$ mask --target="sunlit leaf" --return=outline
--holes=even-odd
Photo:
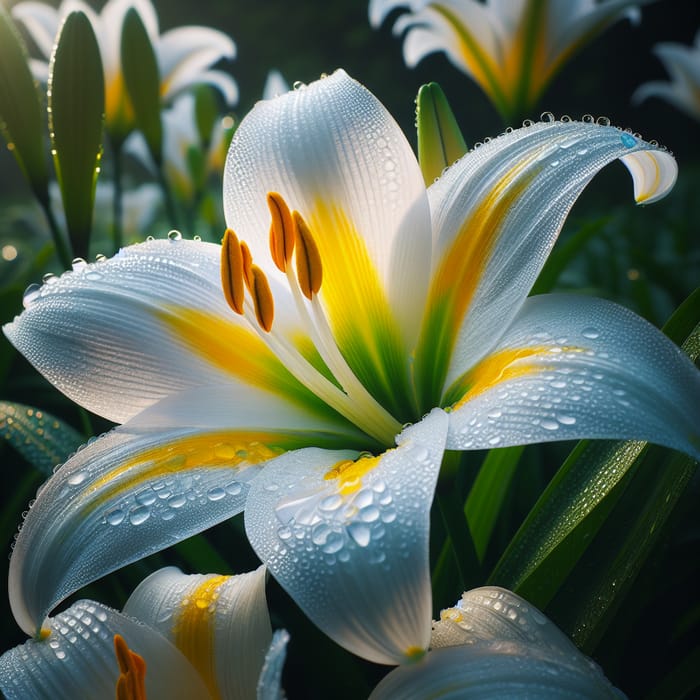
[[[77,11],[68,15],[62,27],[51,61],[49,77],[49,122],[55,167],[62,197],[68,231],[75,253],[80,256],[87,257],[95,190],[102,147],[104,100],[104,81],[99,48],[90,22],[84,13]]]
[[[83,436],[69,425],[50,414],[36,408],[22,404],[0,401],[0,437],[13,447],[34,467],[48,476],[54,467],[62,462],[84,442]]]
[[[426,184],[430,184],[441,174],[444,169],[466,153],[467,147],[456,120],[444,93],[437,83],[433,82],[422,86],[419,90],[416,102],[416,118],[419,162]]]
[[[29,68],[29,61],[25,46],[6,9],[0,4],[0,128],[9,146],[37,197],[48,201],[48,173],[44,143],[45,123],[39,92]]]
[[[156,55],[147,31],[137,10],[132,6],[125,15],[121,38],[121,60],[125,83],[134,111],[138,127],[143,134],[154,162],[160,167],[162,160],[162,124],[160,112],[160,78]]]
[[[524,448],[523,445],[489,451],[481,467],[478,475],[470,491],[464,509],[479,560],[483,560],[491,535],[501,513],[507,496],[511,489],[512,480]]]

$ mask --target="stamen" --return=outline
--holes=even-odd
[[[259,325],[267,332],[271,331],[274,314],[274,303],[272,293],[267,279],[264,273],[258,266],[253,264],[251,270],[251,295],[253,299],[256,317]]]
[[[267,194],[267,202],[272,218],[270,233],[270,248],[273,261],[280,271],[286,272],[287,266],[291,260],[296,238],[295,222],[283,197],[274,191]]]
[[[119,665],[120,673],[116,686],[116,700],[146,700],[145,678],[146,664],[142,656],[130,650],[122,635],[116,634],[114,638],[114,644],[115,654]]]
[[[304,219],[298,212],[294,211],[293,215],[296,226],[297,237],[296,264],[298,283],[304,295],[307,299],[311,300],[314,294],[318,294],[322,281],[322,265],[319,251],[312,234]]]
[[[243,314],[244,290],[244,270],[243,257],[238,239],[234,232],[230,229],[226,229],[222,242],[221,259],[221,279],[223,292],[227,302],[234,311],[239,314]]]
[[[252,259],[252,255],[248,246],[244,241],[240,241],[240,247],[243,263],[243,278],[249,293],[252,293],[252,270],[253,264]]]

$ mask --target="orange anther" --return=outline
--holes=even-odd
[[[296,241],[296,266],[299,285],[304,295],[309,299],[320,290],[322,279],[322,265],[319,251],[312,234],[302,215],[295,211],[293,215],[296,225],[297,236]]]
[[[285,272],[291,260],[296,238],[295,223],[289,208],[281,195],[275,192],[270,192],[267,196],[267,202],[272,218],[270,233],[270,248],[273,261],[280,271]]]
[[[239,242],[234,232],[230,229],[226,229],[222,242],[221,261],[221,280],[223,292],[227,302],[234,311],[239,314],[243,314],[244,290],[244,261]]]
[[[274,314],[274,302],[269,283],[263,271],[257,265],[252,265],[251,272],[252,279],[251,290],[251,294],[253,298],[256,316],[258,322],[261,328],[267,332],[271,331]]]
[[[116,634],[114,638],[114,645],[115,653],[119,666],[120,674],[117,680],[116,689],[116,700],[146,700],[145,678],[146,670],[146,664],[142,656],[130,650],[122,635]]]

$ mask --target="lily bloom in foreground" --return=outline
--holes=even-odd
[[[659,97],[667,101],[694,119],[700,120],[700,30],[695,37],[694,44],[690,47],[677,43],[668,42],[655,45],[653,50],[657,57],[661,60],[670,76],[670,82],[655,81],[646,83],[637,88],[632,98],[634,102],[639,103],[651,97]]]
[[[27,700],[48,697],[67,700],[116,697],[122,699],[141,700],[148,698],[217,698],[230,699],[256,698],[280,698],[279,677],[288,637],[284,631],[278,632],[273,642],[265,596],[265,569],[262,565],[254,572],[235,576],[185,575],[173,567],[158,570],[138,585],[121,613],[96,602],[83,599],[47,622],[39,637],[9,651],[0,658],[0,688],[9,700]]]
[[[369,18],[372,26],[378,28],[389,14],[398,7],[408,8],[408,12],[397,19],[393,28],[394,34],[404,36],[403,50],[405,63],[412,68],[428,55],[443,51],[454,66],[472,78],[482,89],[506,121],[519,120],[534,107],[552,79],[569,59],[594,37],[625,16],[637,20],[639,0],[608,0],[601,2],[594,0],[485,0],[369,0]]]
[[[105,79],[105,127],[111,135],[123,139],[134,127],[134,114],[126,90],[121,64],[121,38],[124,19],[130,7],[136,9],[150,37],[160,73],[162,101],[167,102],[181,91],[197,83],[210,83],[218,88],[228,104],[234,104],[239,97],[236,82],[226,73],[208,68],[223,58],[234,58],[236,45],[228,36],[218,30],[196,26],[179,27],[159,34],[157,14],[150,0],[108,0],[99,15],[81,0],[64,0],[58,8],[35,0],[25,0],[12,7],[12,15],[23,23],[44,59],[32,59],[32,70],[36,78],[42,82],[47,82],[49,63],[55,39],[65,17],[72,11],[81,10],[89,18],[99,44]]]
[[[22,629],[34,635],[56,603],[91,580],[244,511],[248,539],[268,569],[322,631],[353,652],[377,663],[396,664],[422,655],[430,642],[431,593],[428,560],[429,513],[443,452],[585,437],[646,439],[700,456],[697,401],[700,373],[683,353],[656,329],[626,309],[602,300],[561,294],[526,298],[577,196],[601,167],[619,158],[632,173],[637,201],[651,202],[665,195],[676,179],[676,164],[671,154],[617,129],[584,122],[543,122],[502,135],[464,156],[427,189],[418,163],[402,132],[380,101],[342,71],[277,98],[259,102],[235,131],[223,180],[227,226],[223,246],[171,237],[125,248],[113,258],[71,271],[26,295],[24,313],[4,328],[7,338],[60,390],[83,406],[122,425],[77,451],[41,488],[17,538],[10,563],[9,588],[12,610]]]
[[[419,663],[394,670],[383,679],[370,696],[370,700],[401,698],[405,700],[422,700],[429,697],[450,700],[526,697],[569,697],[597,699],[609,698],[618,700],[625,696],[610,684],[596,664],[580,652],[566,636],[540,612],[519,596],[505,589],[489,586],[465,592],[455,607],[442,611],[440,621],[434,623],[431,639],[431,649]]]

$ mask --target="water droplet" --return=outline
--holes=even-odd
[[[543,122],[548,122],[550,123],[555,121],[555,117],[553,113],[548,111],[544,111],[540,116],[540,120]]]
[[[623,132],[620,137],[622,144],[627,148],[631,148],[637,145],[637,141],[634,136]]]
[[[234,496],[239,495],[242,491],[242,485],[236,481],[232,481],[224,487],[227,493]]]
[[[558,422],[564,425],[574,425],[576,422],[576,417],[563,414],[556,414],[556,418]]]
[[[373,492],[369,489],[361,489],[355,496],[352,501],[352,504],[359,509],[361,509],[373,503]]]
[[[105,519],[108,524],[115,526],[121,524],[125,518],[125,514],[123,510],[119,508],[112,510],[105,515]]]
[[[559,429],[559,423],[553,420],[549,419],[542,419],[540,422],[540,426],[544,429],[549,431],[553,431]]]
[[[87,263],[82,257],[77,257],[72,260],[71,266],[74,271],[79,271],[87,267]]]
[[[186,501],[186,497],[182,494],[176,494],[178,495],[171,496],[168,500],[168,505],[172,508],[179,508],[185,505]]]
[[[324,523],[318,523],[312,530],[311,535],[311,539],[314,544],[318,546],[323,546],[326,542],[328,537],[332,531],[328,525]]]
[[[210,501],[214,502],[218,501],[222,499],[226,496],[226,492],[223,488],[219,487],[215,487],[210,489],[207,493],[207,497]]]
[[[55,652],[56,658],[58,658],[60,660],[64,660],[66,657],[66,652],[62,650],[58,650]]]
[[[285,540],[289,540],[292,536],[292,529],[285,525],[280,527],[279,526],[277,533],[280,539]]]
[[[26,289],[23,295],[23,305],[26,310],[39,298],[40,294],[40,285],[36,284],[30,284]]]
[[[95,259],[98,262],[104,262],[107,260],[107,256],[103,254],[99,253],[100,254],[96,254]]]
[[[135,501],[141,505],[148,506],[152,505],[156,500],[156,495],[152,489],[148,489],[141,492],[135,496]]]
[[[600,116],[596,119],[596,123],[600,126],[610,126],[611,121],[608,117],[604,116]]]
[[[91,270],[85,274],[86,279],[90,281],[100,281],[102,278],[102,274],[93,270]]]
[[[74,486],[78,485],[84,482],[89,475],[88,473],[83,471],[79,471],[71,475],[67,480],[67,484]]]
[[[493,436],[488,440],[489,444],[494,446],[499,444],[501,441],[501,436]]]
[[[180,231],[176,230],[170,230],[167,235],[168,239],[172,241],[178,241],[182,239],[182,235]]]
[[[495,419],[500,418],[502,415],[502,411],[499,409],[495,409],[487,413],[488,418]]]
[[[331,532],[328,537],[325,544],[322,547],[323,552],[327,554],[333,554],[339,552],[343,547],[343,538],[341,534],[337,532]]]
[[[600,336],[600,332],[597,328],[593,327],[585,327],[581,332],[582,336],[588,339],[596,339]]]
[[[129,514],[129,520],[131,524],[137,526],[145,522],[150,518],[151,512],[150,508],[146,506],[140,506],[131,510]]]
[[[568,115],[566,114],[561,116],[561,122],[566,123],[570,123],[572,120],[572,118]]]
[[[293,82],[293,89],[295,90],[299,90],[307,86],[306,85],[303,81],[298,80]]]
[[[529,119],[525,119],[522,123],[522,126],[526,128],[529,127],[533,126],[534,122],[533,121]]]
[[[173,519],[177,512],[170,508],[166,508],[160,512],[161,519],[166,522]]]
[[[368,505],[360,510],[359,516],[362,521],[367,522],[373,522],[377,520],[380,516],[380,511],[376,506],[372,505]]]
[[[369,528],[366,524],[359,522],[352,522],[347,527],[347,531],[354,541],[361,547],[365,547],[370,543],[371,533]]]
[[[584,114],[581,120],[585,123],[590,124],[594,123],[595,120],[592,114]]]
[[[320,501],[319,505],[319,509],[325,511],[329,511],[331,512],[336,510],[342,505],[343,501],[342,497],[338,494],[333,494]]]

